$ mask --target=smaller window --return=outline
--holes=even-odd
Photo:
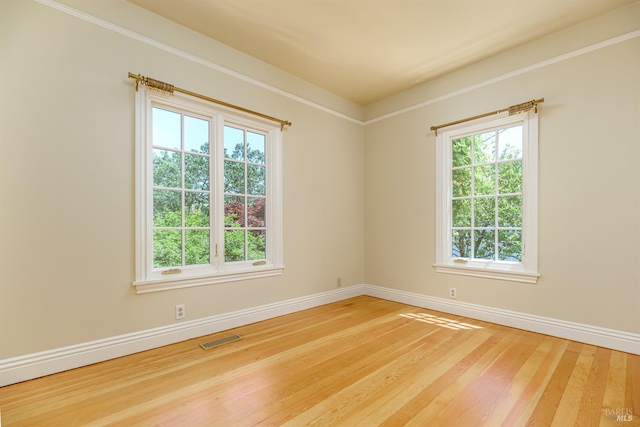
[[[535,283],[538,277],[537,268],[537,115],[531,111],[520,115],[498,117],[445,130],[437,138],[437,218],[436,271],[450,273]]]

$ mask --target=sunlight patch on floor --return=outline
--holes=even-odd
[[[405,314],[400,314],[400,316],[435,325],[455,330],[483,329],[482,327],[442,317],[425,313],[403,313]]]

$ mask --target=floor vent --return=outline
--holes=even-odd
[[[199,345],[205,350],[207,350],[227,343],[235,341],[240,340],[242,337],[238,335],[234,335],[230,336],[218,339],[201,344]]]

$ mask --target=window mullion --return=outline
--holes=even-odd
[[[215,214],[216,240],[217,249],[215,252],[217,255],[216,262],[218,269],[224,269],[226,260],[225,259],[225,203],[224,178],[225,174],[224,139],[224,128],[225,124],[224,117],[219,113],[216,118],[215,139],[216,143],[215,152],[215,159],[214,164],[216,165],[215,176],[216,199],[218,204]]]
[[[180,147],[178,151],[181,159],[180,168],[180,173],[181,177],[180,184],[180,214],[181,222],[180,226],[181,242],[181,266],[186,266],[185,247],[186,234],[185,231],[186,224],[185,213],[186,196],[185,191],[185,160],[184,151],[182,150],[184,143],[184,115],[181,113],[180,128]]]
[[[249,256],[248,252],[249,248],[248,241],[249,210],[248,201],[248,153],[248,136],[245,128],[243,136],[244,146],[244,160],[243,164],[244,174],[244,186],[245,184],[244,193],[244,236],[244,261],[248,260]]]
[[[498,157],[500,152],[500,137],[501,133],[499,128],[495,130],[495,137],[494,148],[495,152],[494,163],[494,260],[499,260],[499,233],[498,229],[499,225],[499,205],[498,201],[499,189],[499,184],[498,180],[499,176],[499,161]]]
[[[494,220],[495,221],[494,228],[494,260],[499,260],[498,250],[499,252],[499,234],[498,230],[499,224],[499,205],[498,201],[499,189],[498,184],[499,166],[498,157],[499,149],[498,132],[496,132],[497,136],[496,147],[496,154],[494,172],[494,213],[495,211]]]
[[[473,137],[472,135],[470,151],[471,159],[471,171],[470,175],[471,179],[471,191],[470,195],[471,203],[471,215],[470,232],[471,230],[470,239],[470,247],[469,258],[471,259],[475,258],[475,194],[475,169],[476,171],[475,162],[475,146]]]
[[[215,196],[219,194],[217,186],[217,181],[215,172],[217,169],[216,161],[219,157],[217,153],[217,148],[218,144],[216,132],[216,127],[219,122],[212,117],[209,117],[209,192],[209,234],[210,232],[209,242],[210,264],[216,267],[219,265],[218,258],[218,234],[215,227],[218,222],[218,213],[217,209],[218,203]]]

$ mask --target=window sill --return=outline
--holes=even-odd
[[[504,269],[505,270],[491,269],[466,265],[440,264],[435,264],[434,267],[436,272],[469,276],[519,282],[526,283],[535,284],[540,276],[540,274],[534,272],[530,272]]]
[[[284,270],[284,266],[266,266],[261,268],[254,268],[250,270],[232,271],[227,271],[201,276],[172,277],[168,279],[165,277],[132,282],[138,294],[201,286],[267,277],[281,275]]]

